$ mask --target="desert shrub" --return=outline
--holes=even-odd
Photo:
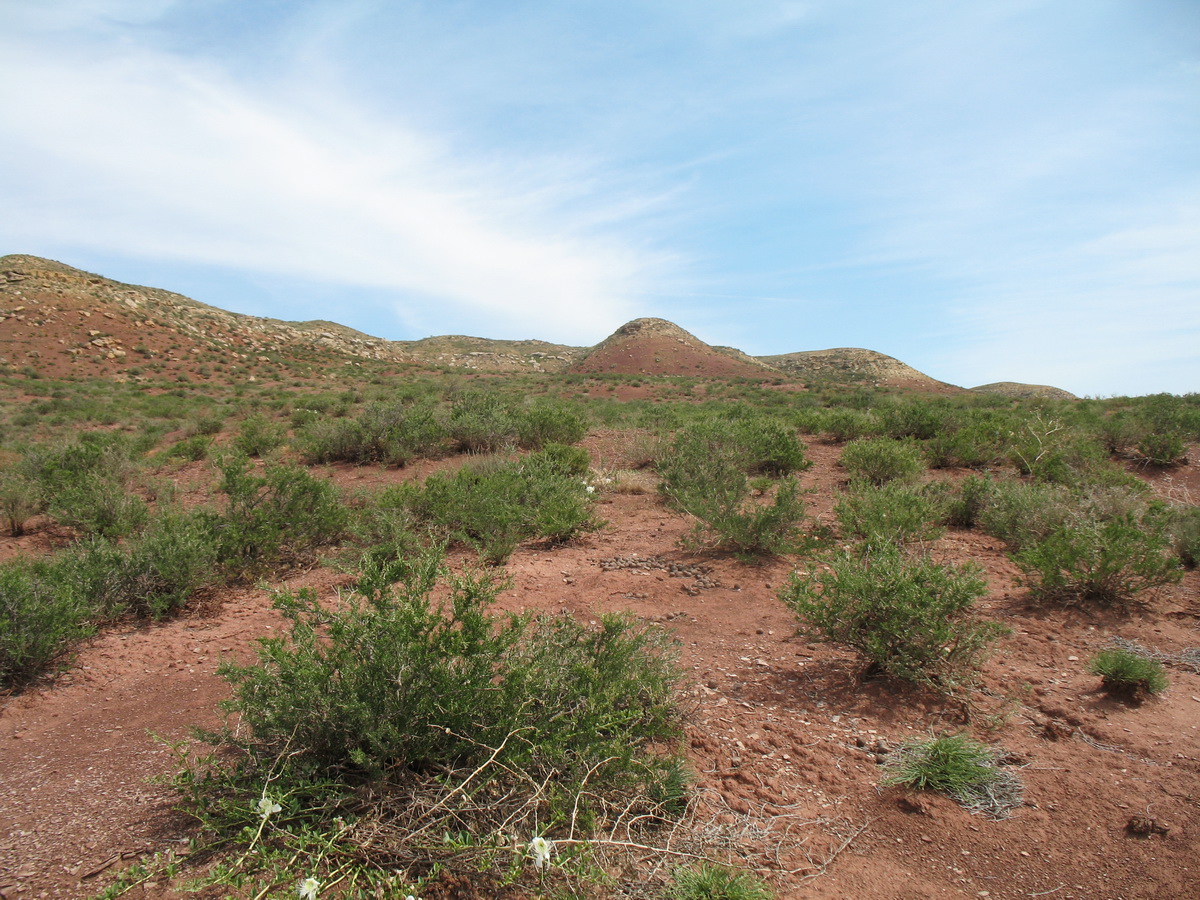
[[[1017,551],[1041,540],[1066,523],[1075,515],[1078,503],[1066,487],[1014,480],[999,480],[994,482],[990,498],[978,514],[978,522],[983,531],[1004,541],[1012,551]]]
[[[793,575],[780,598],[798,614],[803,632],[819,640],[851,647],[868,661],[870,674],[876,672],[945,690],[973,680],[986,651],[1004,630],[998,624],[975,619],[971,614],[972,603],[987,591],[981,568],[971,564],[960,567],[939,564],[926,557],[905,555],[894,548],[866,554],[848,551],[827,558],[828,569],[805,576]]]
[[[913,401],[896,403],[884,406],[877,412],[882,433],[895,439],[913,438],[919,440],[926,440],[950,429],[951,413],[945,406],[927,401]]]
[[[1177,507],[1172,511],[1170,528],[1174,548],[1181,562],[1188,568],[1195,568],[1200,560],[1200,506]]]
[[[1109,648],[1099,652],[1089,662],[1088,670],[1101,678],[1105,691],[1139,701],[1166,690],[1169,685],[1164,668],[1158,661],[1124,648]]]
[[[530,406],[519,411],[516,416],[518,443],[523,448],[537,450],[549,444],[571,445],[581,440],[587,433],[587,423],[581,415],[565,405],[542,402]]]
[[[770,501],[764,505],[751,497],[746,472],[748,457],[737,445],[726,442],[726,433],[700,427],[678,434],[671,453],[659,463],[660,491],[673,506],[697,520],[687,543],[690,547],[711,546],[747,555],[786,553],[795,547],[798,527],[805,517],[805,510],[799,487],[793,477],[782,480]]]
[[[127,614],[158,619],[182,606],[195,591],[213,579],[215,551],[211,517],[205,514],[166,511],[153,518],[143,531],[121,543],[98,537],[89,538],[69,548],[53,560],[50,566],[53,579],[60,589],[77,597],[80,605],[91,609],[95,615],[112,618]]]
[[[32,448],[20,465],[21,471],[37,482],[49,513],[55,520],[86,535],[119,538],[139,528],[146,520],[148,513],[145,502],[125,488],[135,467],[133,456],[138,450],[133,441],[120,435],[87,433],[74,442],[53,446]]]
[[[1165,467],[1177,465],[1183,460],[1186,447],[1182,436],[1176,433],[1152,433],[1143,437],[1137,444],[1137,450],[1143,460],[1150,465]]]
[[[7,470],[2,470],[0,474],[0,514],[6,522],[12,536],[22,536],[25,532],[25,526],[29,519],[45,510],[47,505],[43,495],[37,483],[22,472]]]
[[[445,453],[446,429],[432,404],[381,403],[367,405],[353,418],[319,420],[303,429],[297,439],[297,445],[304,459],[311,463],[346,462],[357,464],[376,464],[402,466],[419,457],[435,458]]]
[[[948,525],[965,528],[970,528],[978,524],[983,513],[991,504],[995,493],[995,482],[991,479],[972,474],[963,480],[952,494],[945,499],[945,520]]]
[[[492,817],[492,834],[517,809],[530,805],[515,828],[530,828],[528,820],[559,823],[571,807],[548,810],[547,804],[568,804],[603,815],[606,798],[623,797],[622,807],[635,808],[632,797],[654,798],[678,787],[679,757],[657,752],[676,745],[681,733],[673,690],[679,679],[674,647],[666,633],[621,616],[607,615],[592,629],[567,616],[543,618],[492,614],[488,608],[502,584],[491,572],[447,573],[436,548],[394,569],[392,578],[364,583],[335,610],[323,609],[311,591],[277,594],[275,603],[289,623],[283,636],[261,640],[256,665],[225,664],[221,670],[234,689],[225,709],[239,716],[248,739],[243,749],[274,769],[275,790],[285,795],[290,782],[317,776],[331,804],[357,805],[350,788],[366,779],[411,791],[414,778],[429,791],[450,783],[438,795],[448,802],[458,793],[480,818]],[[248,798],[256,801],[262,788],[251,784]]]
[[[720,865],[705,862],[692,867],[683,867],[675,870],[667,895],[672,900],[770,900],[774,895],[766,885],[748,872],[740,871]]]
[[[513,409],[498,396],[484,393],[465,393],[452,401],[450,418],[447,428],[451,438],[461,451],[471,453],[492,453],[511,449],[517,445],[519,440],[519,420]]]
[[[201,436],[212,436],[220,433],[223,426],[223,417],[215,414],[207,414],[194,420],[186,426],[185,431],[188,437]]]
[[[89,620],[92,609],[73,593],[62,590],[48,571],[45,563],[16,560],[0,564],[0,686],[7,688],[22,684],[49,668],[76,642],[92,632]]]
[[[726,441],[744,457],[744,469],[751,474],[764,474],[774,477],[779,477],[807,469],[812,465],[806,454],[805,446],[797,439],[795,431],[776,419],[759,416],[748,416],[735,420],[732,424]]]
[[[261,474],[254,474],[246,457],[231,456],[217,464],[222,476],[218,489],[227,496],[227,509],[214,525],[218,561],[232,578],[252,579],[273,571],[310,560],[317,549],[335,542],[343,536],[348,524],[348,515],[333,484],[315,478],[299,467],[280,465],[267,466]]]
[[[390,492],[391,503],[409,509],[421,525],[431,527],[449,539],[476,547],[488,562],[504,562],[520,542],[537,536],[559,544],[596,525],[591,509],[594,491],[581,476],[587,472],[587,453],[581,449],[549,444],[544,450],[521,459],[483,461],[465,466],[452,475],[431,475],[421,488],[403,486]]]
[[[933,790],[950,796],[969,810],[995,819],[1006,818],[1022,801],[1023,786],[1016,775],[1000,766],[1000,753],[963,735],[945,735],[938,737],[914,740],[901,745],[886,762],[883,785],[902,785],[917,790]]]
[[[1071,522],[1056,529],[1043,538],[1021,549],[1012,557],[1036,596],[1059,603],[1073,604],[1082,602],[1108,604],[1127,602],[1144,590],[1177,582],[1182,574],[1177,561],[1168,554],[1169,542],[1163,522],[1127,515],[1107,520],[1087,519]]]
[[[181,440],[172,446],[167,452],[170,457],[179,458],[191,461],[198,461],[207,458],[215,440],[210,436],[205,434],[196,434]]]
[[[239,453],[249,457],[262,457],[280,447],[286,439],[286,428],[282,423],[276,422],[262,415],[253,415],[243,420],[232,443],[233,448]]]
[[[839,442],[850,441],[879,433],[879,423],[871,413],[862,410],[846,408],[825,410],[820,426],[821,430]]]
[[[849,492],[834,507],[844,536],[860,540],[872,548],[936,540],[943,532],[937,523],[944,518],[945,499],[936,492],[909,484],[890,482],[880,485],[865,484]]]
[[[926,467],[920,449],[913,444],[888,438],[870,438],[853,441],[844,448],[840,462],[849,473],[852,481],[863,481],[878,485],[893,481],[913,481]]]
[[[982,468],[996,466],[1009,459],[1011,437],[1014,425],[1011,416],[994,410],[971,410],[960,418],[956,426],[942,430],[925,442],[925,448],[932,466],[938,468],[957,466],[972,468]]]

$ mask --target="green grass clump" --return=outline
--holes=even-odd
[[[1022,786],[1018,776],[998,766],[996,751],[963,735],[945,735],[903,744],[888,760],[883,785],[902,785],[917,790],[934,790],[952,797],[969,810],[995,819],[1006,818],[1022,801]]]
[[[772,891],[762,882],[749,873],[710,863],[702,863],[696,866],[677,869],[673,874],[672,884],[668,887],[667,896],[673,900],[769,900],[774,896]]]
[[[347,462],[360,465],[369,464],[392,466],[403,466],[417,458],[436,458],[447,452],[448,431],[432,403],[374,403],[366,405],[354,418],[319,418],[316,412],[306,409],[296,411],[312,415],[311,422],[306,415],[299,418],[303,425],[296,441],[300,453],[308,463]]]
[[[905,555],[896,548],[867,553],[848,551],[824,559],[820,570],[808,576],[794,575],[781,593],[781,600],[796,612],[804,633],[818,640],[851,647],[869,662],[868,674],[877,672],[948,692],[973,681],[990,645],[1005,631],[999,624],[975,619],[970,612],[974,601],[987,591],[980,567],[970,564],[960,567],[939,564],[926,557]]]
[[[847,444],[842,453],[841,464],[848,472],[852,481],[881,485],[892,481],[911,482],[926,469],[926,463],[919,447],[911,443],[884,437],[860,439]]]
[[[1089,662],[1088,671],[1101,677],[1104,688],[1109,692],[1137,701],[1165,691],[1169,685],[1163,665],[1155,660],[1123,648],[1111,648],[1099,652]]]

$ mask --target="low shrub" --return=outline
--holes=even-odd
[[[516,417],[518,444],[525,449],[539,450],[549,444],[570,445],[582,440],[588,429],[587,423],[581,415],[564,404],[541,402],[520,410]]]
[[[1000,753],[963,735],[944,735],[936,738],[914,740],[900,746],[886,762],[883,784],[888,786],[901,785],[917,790],[932,790],[948,795],[972,812],[996,819],[1005,818],[1022,803],[1023,786],[1017,775],[999,765]]]
[[[995,482],[991,479],[972,474],[963,480],[945,500],[945,520],[948,525],[963,528],[972,528],[978,524],[984,512],[992,502],[995,494]]]
[[[484,393],[466,393],[452,400],[450,418],[447,426],[450,437],[460,451],[470,453],[494,453],[513,449],[519,444],[520,419],[508,404],[498,396]]]
[[[524,458],[481,461],[467,465],[452,475],[431,475],[421,488],[406,486],[389,492],[389,504],[407,508],[421,525],[432,528],[450,540],[475,547],[488,562],[503,563],[521,541],[539,537],[554,543],[562,543],[597,525],[591,511],[595,489],[580,474],[587,472],[587,455],[582,449],[548,445],[544,450]]]
[[[36,482],[21,472],[5,470],[0,472],[0,514],[7,523],[10,535],[15,537],[23,535],[28,520],[46,509],[47,503]]]
[[[972,603],[987,591],[980,567],[970,564],[960,567],[942,565],[922,556],[910,557],[893,548],[867,554],[846,551],[823,560],[827,565],[807,576],[794,575],[781,594],[781,600],[796,612],[803,632],[817,640],[851,647],[869,662],[868,674],[880,673],[948,691],[973,681],[987,649],[1005,630],[998,624],[975,619],[971,614]]]
[[[671,505],[696,519],[695,527],[684,543],[693,548],[708,546],[750,556],[787,553],[796,547],[798,528],[804,519],[805,509],[798,483],[792,478],[782,479],[768,503],[761,503],[751,497],[746,471],[748,457],[738,446],[726,442],[728,433],[713,429],[699,428],[678,434],[671,453],[659,463],[660,491]]]
[[[1005,542],[1011,551],[1019,551],[1043,539],[1077,515],[1078,501],[1066,487],[1008,479],[994,481],[989,497],[977,514],[978,523],[984,532]]]
[[[1182,437],[1176,433],[1153,433],[1145,436],[1138,442],[1137,447],[1138,453],[1143,460],[1150,465],[1162,467],[1168,467],[1177,465],[1184,460],[1186,445]]]
[[[880,426],[876,418],[871,413],[861,410],[846,408],[825,410],[818,426],[822,432],[827,434],[836,441],[841,442],[859,439],[880,433]]]
[[[238,433],[233,439],[232,446],[239,453],[248,457],[261,457],[267,455],[282,445],[286,439],[286,428],[282,423],[276,422],[262,415],[253,415],[242,421]]]
[[[433,403],[368,404],[353,418],[320,419],[305,427],[297,437],[297,447],[306,461],[312,463],[347,462],[359,465],[370,464],[402,466],[417,458],[436,458],[446,453],[447,431]]]
[[[863,541],[870,548],[876,548],[937,540],[944,531],[938,524],[945,516],[945,498],[930,490],[908,484],[890,482],[877,486],[867,484],[851,491],[834,506],[844,536]]]
[[[214,524],[217,558],[231,578],[249,581],[277,570],[311,560],[315,551],[342,538],[348,527],[348,511],[341,503],[334,484],[317,479],[298,467],[283,465],[269,465],[259,474],[253,473],[248,458],[231,455],[218,463],[222,478],[217,488],[228,497],[226,510]]]
[[[913,444],[888,438],[868,438],[850,442],[843,450],[840,463],[849,474],[852,481],[861,481],[879,485],[894,481],[911,482],[926,468],[920,449]]]
[[[20,471],[37,483],[48,512],[57,521],[84,534],[116,539],[131,533],[143,525],[148,515],[146,504],[126,488],[135,467],[133,456],[139,451],[133,441],[124,436],[102,433],[86,433],[72,443],[32,448],[21,462]]]
[[[192,461],[199,461],[207,458],[214,444],[214,440],[211,436],[204,434],[197,434],[179,441],[167,451],[167,456]]]
[[[1072,522],[1056,529],[1042,539],[1023,548],[1012,557],[1037,597],[1064,604],[1089,603],[1116,604],[1130,601],[1143,591],[1179,581],[1182,575],[1178,562],[1167,553],[1170,544],[1162,522],[1126,515],[1104,521],[1092,519]]]
[[[1169,684],[1163,665],[1153,659],[1122,648],[1111,648],[1100,651],[1089,662],[1089,671],[1101,677],[1104,689],[1110,693],[1119,695],[1138,702],[1166,690]]]
[[[288,621],[282,635],[260,641],[257,664],[221,666],[233,692],[225,707],[241,724],[209,738],[223,750],[218,756],[189,765],[177,780],[191,812],[204,822],[213,842],[237,850],[229,869],[247,880],[304,845],[304,834],[318,835],[303,874],[325,882],[352,861],[362,873],[401,870],[417,880],[450,864],[483,880],[551,876],[592,835],[631,841],[645,840],[654,824],[679,815],[687,804],[681,721],[674,694],[680,679],[676,645],[667,632],[624,616],[603,615],[593,627],[568,617],[495,614],[489,608],[502,584],[491,571],[448,573],[436,548],[395,567],[390,578],[369,579],[333,609],[322,608],[311,591],[277,594],[275,603]],[[507,836],[522,840],[515,854]]]
[[[1196,568],[1200,560],[1200,506],[1185,506],[1173,509],[1170,521],[1171,536],[1174,548],[1183,565],[1189,568]]]
[[[93,629],[89,621],[92,609],[74,593],[62,590],[43,562],[16,560],[0,564],[0,687],[9,688],[23,684],[53,665],[77,641],[92,633]]]

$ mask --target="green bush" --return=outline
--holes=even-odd
[[[447,432],[433,404],[367,404],[352,420],[348,418],[316,421],[304,429],[298,437],[297,444],[303,457],[310,463],[342,462],[402,466],[417,458],[437,458],[446,451]]]
[[[1020,550],[1013,558],[1037,597],[1065,604],[1086,603],[1113,604],[1127,602],[1145,590],[1179,581],[1182,573],[1176,560],[1167,553],[1169,542],[1164,525],[1147,517],[1139,519],[1130,514],[1105,521],[1092,519],[1073,522],[1058,528],[1042,539]]]
[[[903,745],[887,760],[883,785],[905,785],[915,790],[932,790],[946,794],[970,810],[998,819],[1007,817],[1022,801],[1023,786],[1017,776],[999,766],[997,752],[963,735],[945,735],[935,738],[914,740]]]
[[[825,410],[820,426],[821,430],[829,435],[835,440],[841,442],[864,438],[870,435],[878,434],[880,427],[876,419],[871,413],[856,409],[840,408]]]
[[[964,479],[947,499],[945,505],[946,523],[952,526],[964,528],[971,528],[978,524],[985,510],[992,504],[995,491],[995,482],[989,478],[984,478],[973,474]]]
[[[550,444],[544,450],[519,460],[487,460],[465,466],[452,475],[432,475],[420,489],[408,484],[390,492],[390,505],[405,507],[413,513],[417,521],[436,530],[449,539],[476,547],[486,560],[497,564],[506,560],[521,541],[538,537],[560,544],[597,525],[592,515],[592,492],[580,473],[581,461],[586,472],[586,452]]]
[[[467,393],[453,399],[448,430],[451,438],[462,452],[473,453],[492,453],[513,449],[519,442],[520,419],[512,408],[499,396],[483,393]]]
[[[1014,480],[996,480],[989,498],[977,515],[979,525],[984,532],[1002,540],[1015,552],[1042,540],[1077,515],[1078,501],[1066,487]]]
[[[973,602],[987,591],[980,567],[970,564],[960,567],[944,566],[924,557],[911,557],[893,549],[865,554],[846,551],[825,560],[828,567],[807,576],[794,575],[780,597],[798,615],[803,632],[817,640],[848,646],[863,656],[869,663],[868,673],[880,673],[946,690],[972,681],[987,649],[1005,629],[995,623],[976,620],[970,613]]]
[[[1011,415],[993,410],[971,410],[959,418],[957,423],[938,433],[924,443],[931,465],[936,468],[956,467],[981,468],[998,466],[1008,460],[1014,424]]]
[[[840,463],[849,473],[852,481],[863,481],[878,485],[893,481],[913,481],[926,467],[921,451],[913,444],[888,438],[870,438],[853,441],[845,446]]]
[[[796,547],[798,527],[805,517],[804,503],[794,477],[782,480],[770,501],[764,505],[751,497],[746,471],[752,460],[743,448],[729,441],[727,431],[701,426],[678,434],[670,452],[659,462],[660,492],[674,507],[696,519],[695,527],[686,542],[690,546],[712,546],[746,555],[787,553]]]
[[[20,470],[38,484],[49,513],[55,520],[84,534],[113,538],[125,536],[143,525],[148,515],[146,504],[138,497],[127,490],[129,478],[135,467],[133,457],[138,448],[126,436],[87,432],[74,442],[54,446],[33,448],[20,463]]]
[[[1175,507],[1171,516],[1171,534],[1174,548],[1181,562],[1188,568],[1196,568],[1200,560],[1200,506]]]
[[[936,540],[944,531],[936,524],[945,517],[945,499],[935,492],[912,485],[895,482],[890,482],[877,486],[868,484],[851,491],[834,506],[844,536],[862,540],[868,547],[875,548]]]
[[[1186,448],[1183,438],[1178,433],[1153,433],[1147,435],[1140,440],[1137,446],[1138,451],[1143,460],[1150,465],[1165,467],[1177,465],[1183,460]]]
[[[16,560],[0,564],[0,685],[6,688],[23,684],[53,665],[73,643],[89,635],[93,630],[89,622],[92,609],[75,594],[61,590],[44,563]]]
[[[215,440],[206,434],[197,434],[180,441],[173,445],[167,452],[169,456],[192,461],[198,461],[207,458]]]
[[[53,579],[62,591],[72,594],[96,615],[113,618],[130,613],[142,617],[160,618],[182,606],[196,590],[212,581],[215,562],[215,550],[211,518],[207,514],[166,511],[153,518],[142,532],[120,544],[104,538],[91,538],[69,548],[50,562]]]
[[[1098,652],[1089,662],[1089,671],[1101,677],[1105,690],[1138,701],[1166,690],[1169,685],[1163,666],[1155,660],[1126,649],[1112,648]]]
[[[27,521],[46,509],[47,504],[36,482],[22,473],[8,470],[0,471],[0,514],[8,524],[9,532],[14,537],[24,535]]]
[[[248,457],[262,457],[281,446],[286,439],[286,427],[281,423],[276,422],[261,415],[254,415],[243,420],[232,443],[234,450]]]
[[[230,456],[217,465],[223,477],[218,487],[228,498],[226,511],[213,525],[219,564],[235,579],[251,580],[277,570],[309,561],[318,548],[334,543],[343,537],[348,527],[348,511],[341,503],[334,484],[317,479],[298,467],[282,465],[266,466],[261,475],[253,473],[246,457]]]
[[[262,640],[256,666],[224,665],[222,671],[235,690],[226,708],[238,716],[251,737],[253,752],[288,768],[315,767],[323,776],[351,782],[366,778],[401,781],[413,774],[437,777],[451,770],[479,768],[470,791],[486,798],[488,783],[520,783],[531,792],[550,782],[549,798],[567,792],[587,806],[611,790],[655,793],[677,772],[678,759],[653,752],[676,744],[681,732],[672,694],[679,677],[668,636],[624,617],[604,616],[596,630],[567,617],[496,616],[487,610],[502,585],[491,573],[447,574],[435,549],[392,572],[399,584],[365,583],[336,610],[322,609],[311,592],[277,595],[276,604],[290,622],[284,636]],[[439,581],[446,585],[440,604],[431,599]]]
[[[587,433],[587,423],[582,416],[564,404],[541,402],[520,410],[516,417],[518,443],[522,448],[536,450],[541,449],[549,444],[570,445],[582,440]]]

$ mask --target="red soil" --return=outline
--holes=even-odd
[[[500,601],[508,609],[567,610],[585,619],[613,609],[665,624],[679,637],[696,707],[688,733],[701,805],[720,822],[745,831],[768,859],[779,846],[776,884],[780,898],[1113,898],[1192,898],[1200,894],[1200,674],[1172,666],[1170,690],[1138,708],[1106,698],[1085,668],[1088,657],[1118,635],[1170,653],[1197,646],[1199,572],[1126,612],[1046,609],[1031,605],[998,541],[969,531],[951,531],[935,547],[940,557],[981,562],[991,585],[980,611],[1013,629],[988,664],[971,726],[1010,752],[1026,785],[1025,804],[1003,822],[973,816],[945,797],[880,788],[876,750],[922,734],[965,728],[962,708],[925,693],[884,682],[860,680],[861,666],[851,653],[796,638],[796,620],[776,597],[795,565],[781,560],[754,567],[730,558],[684,554],[676,546],[688,524],[652,495],[604,494],[598,509],[609,525],[562,549],[524,546],[507,565],[514,583]],[[110,630],[81,648],[68,672],[55,682],[6,700],[0,712],[0,895],[6,898],[85,897],[97,894],[128,861],[184,844],[189,824],[172,810],[172,789],[146,779],[173,773],[176,759],[162,740],[182,740],[193,726],[217,723],[216,704],[228,691],[214,671],[221,658],[250,659],[254,640],[281,627],[263,590],[227,590],[174,622]],[[809,449],[817,464],[802,476],[814,515],[828,522],[838,480],[837,447],[815,443]],[[345,487],[371,487],[413,476],[409,470],[337,469],[331,475]],[[331,597],[344,577],[320,568],[286,580]],[[1195,490],[1196,472],[1154,477],[1163,491]],[[1168,831],[1139,836],[1126,828],[1135,815],[1153,819]],[[597,459],[614,459],[620,436],[592,438]],[[161,885],[145,885],[127,896],[173,896]],[[33,534],[20,545],[40,551],[46,538]],[[703,567],[672,575],[662,564]]]

